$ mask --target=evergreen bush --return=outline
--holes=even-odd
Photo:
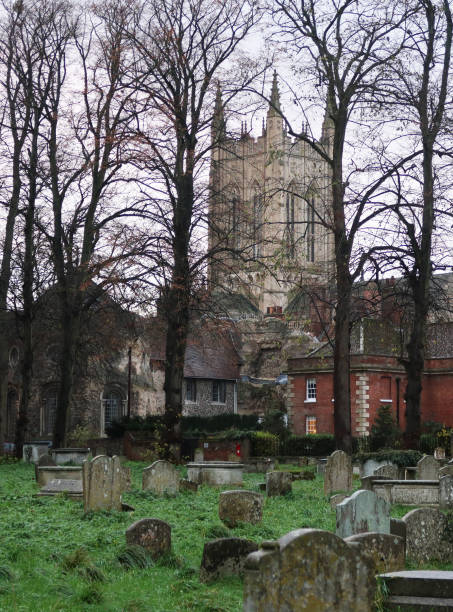
[[[267,457],[272,456],[277,456],[279,453],[279,447],[280,441],[278,436],[269,432],[258,431],[251,434],[252,450],[252,456],[256,456],[260,457],[263,456]]]
[[[400,445],[401,433],[394,420],[391,411],[391,406],[387,404],[380,406],[374,423],[371,428],[370,436],[370,447],[371,451],[377,451],[383,448],[398,448]]]

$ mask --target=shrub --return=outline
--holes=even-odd
[[[381,405],[379,409],[374,423],[371,428],[370,437],[370,448],[372,451],[376,451],[382,448],[396,448],[400,446],[401,433],[395,422],[389,405]]]
[[[434,453],[434,450],[438,445],[439,447],[437,435],[433,433],[425,433],[420,435],[419,444],[419,450],[423,453],[431,455]]]
[[[293,456],[309,455],[313,456],[330,455],[335,449],[335,440],[333,434],[309,434],[301,436],[292,435],[285,441],[281,444],[280,455]]]
[[[277,456],[279,453],[279,445],[280,441],[278,436],[269,432],[255,432],[251,435],[252,449],[252,455],[260,457],[261,456]]]
[[[415,466],[422,457],[422,453],[416,450],[402,450],[384,449],[378,452],[358,453],[354,458],[360,462],[364,462],[369,459],[373,459],[378,462],[387,461],[401,467]]]

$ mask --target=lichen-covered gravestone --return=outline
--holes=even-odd
[[[292,491],[292,478],[291,473],[287,472],[279,471],[271,471],[266,473],[266,492],[268,497],[275,496],[279,496],[284,495]]]
[[[255,524],[262,521],[263,496],[259,493],[253,491],[234,490],[230,491],[225,491],[220,494],[219,501],[219,516],[222,521],[230,527],[234,527],[240,522]]]
[[[249,555],[245,564],[244,599],[244,612],[283,612],[309,610],[319,612],[371,612],[374,608],[375,581],[374,574],[374,565],[371,558],[361,554],[360,549],[348,545],[340,538],[330,532],[312,529],[301,529],[290,532],[275,542],[264,542],[260,550]]]
[[[123,480],[122,469],[119,457],[115,456],[111,458],[106,456],[98,456],[90,461],[85,461],[82,466],[84,509],[86,513],[91,510],[121,510],[121,494],[123,486]]]
[[[162,520],[150,518],[144,518],[132,524],[126,531],[126,541],[128,545],[135,545],[144,548],[150,553],[153,558],[157,558],[171,551],[171,528],[169,524]]]
[[[415,562],[420,563],[436,560],[443,562],[449,562],[453,560],[453,544],[450,540],[450,537],[446,534],[447,520],[446,516],[436,508],[419,508],[411,511],[402,518],[406,525],[406,553],[408,558]]]
[[[383,499],[377,496],[374,492],[365,490],[359,490],[336,506],[336,534],[340,537],[345,538],[360,533],[370,532],[385,533],[390,534],[390,504]]]
[[[442,510],[453,510],[453,475],[448,475],[444,475],[440,478],[439,483],[439,508]]]
[[[416,477],[417,480],[437,480],[439,477],[439,463],[434,457],[429,455],[426,455],[420,459],[417,464]]]
[[[359,543],[361,551],[371,557],[374,563],[377,573],[380,573],[401,570],[405,568],[405,542],[403,538],[395,535],[371,532],[373,533],[360,533],[344,539],[348,543]]]
[[[143,470],[142,480],[143,490],[150,491],[159,496],[166,495],[177,495],[179,488],[179,480],[180,480],[178,472],[174,465],[167,461],[163,460],[158,460]]]
[[[353,474],[351,457],[343,451],[337,450],[328,457],[324,477],[324,493],[327,497],[334,491],[343,491],[348,492],[352,490],[352,472]]]
[[[206,543],[204,547],[200,570],[200,582],[209,582],[224,576],[236,575],[241,576],[244,571],[245,560],[250,553],[256,551],[258,547],[255,542],[239,538],[221,538]]]

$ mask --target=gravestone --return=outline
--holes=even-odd
[[[131,490],[131,468],[123,466],[121,466],[121,488],[122,492],[129,491]]]
[[[453,475],[453,466],[452,464],[448,464],[439,469],[439,480],[442,476],[449,475]]]
[[[268,497],[275,496],[279,496],[284,495],[292,491],[292,478],[291,473],[287,472],[279,471],[271,471],[266,473],[266,492]]]
[[[351,457],[343,451],[337,450],[328,457],[324,478],[324,493],[327,497],[334,491],[340,492],[341,491],[348,492],[352,490],[352,464]]]
[[[406,523],[402,519],[390,518],[390,534],[398,536],[402,538],[404,542],[404,546],[406,549]]]
[[[437,480],[439,477],[439,463],[434,457],[429,455],[426,455],[420,459],[417,464],[416,477],[417,480]]]
[[[442,447],[438,447],[434,449],[434,458],[437,460],[445,460],[445,449]]]
[[[447,523],[447,519],[444,514],[436,508],[415,508],[402,518],[406,525],[406,553],[408,558],[418,563],[427,562],[431,560],[437,560],[443,562],[449,562],[453,560],[453,545],[445,534]]]
[[[179,486],[180,490],[185,490],[195,492],[199,491],[198,490],[199,485],[197,483],[190,481],[186,479],[181,479],[179,482]]]
[[[194,462],[203,462],[204,460],[204,450],[201,448],[197,448],[194,452]]]
[[[148,518],[144,518],[132,524],[126,531],[126,541],[128,545],[137,545],[147,550],[153,558],[157,558],[171,551],[171,528],[169,524],[159,519]]]
[[[250,491],[235,490],[231,491],[225,491],[220,494],[219,501],[219,516],[222,521],[230,527],[235,527],[240,522],[255,524],[262,520],[263,497],[260,493]]]
[[[453,475],[445,475],[440,478],[439,483],[439,508],[442,510],[453,510]]]
[[[335,509],[337,505],[345,500],[348,496],[347,494],[336,494],[332,496],[331,495],[329,502],[332,509]]]
[[[386,464],[388,465],[381,466],[374,471],[374,476],[386,478],[391,479],[398,479],[399,475],[399,470],[397,465],[391,464]]]
[[[244,612],[284,612],[308,610],[319,612],[371,612],[374,608],[375,583],[373,562],[369,557],[361,554],[359,547],[349,545],[331,532],[313,529],[299,529],[291,532],[274,542],[263,542],[260,550],[249,555],[245,564],[244,595]]]
[[[34,465],[35,465],[35,480],[38,481],[38,468],[42,466],[56,466],[56,464],[51,455],[47,454],[42,454],[37,460]]]
[[[361,551],[371,557],[378,573],[402,570],[405,566],[405,542],[402,537],[384,533],[372,533],[362,533],[347,537],[345,540],[348,543],[356,542],[360,544]]]
[[[90,461],[85,461],[82,465],[83,493],[85,513],[92,510],[116,510],[121,511],[122,471],[119,457],[115,456],[111,458],[106,456],[98,456]]]
[[[355,534],[369,532],[385,533],[390,534],[390,504],[383,499],[377,496],[374,492],[365,490],[359,490],[336,506],[336,534],[340,537],[345,538]]]
[[[174,465],[167,461],[163,460],[158,460],[143,470],[142,482],[143,484],[143,490],[150,491],[159,496],[168,495],[176,495],[179,490],[179,475]]]
[[[244,566],[247,556],[258,549],[257,544],[249,540],[238,538],[221,538],[206,543],[204,546],[200,570],[200,582],[207,582],[213,581],[221,577],[235,575],[242,576],[244,572]]]

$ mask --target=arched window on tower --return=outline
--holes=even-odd
[[[295,202],[297,197],[295,184],[291,183],[288,187],[286,195],[286,240],[287,256],[294,259],[295,253],[295,245],[296,241],[295,230]]]
[[[101,412],[101,434],[105,435],[107,428],[111,426],[114,421],[118,421],[126,414],[126,402],[123,393],[119,388],[113,387],[109,387],[102,393]]]
[[[262,252],[262,244],[263,234],[262,230],[263,220],[263,196],[258,185],[254,185],[253,197],[252,228],[253,256],[256,258],[260,256]]]
[[[57,408],[57,404],[58,390],[56,386],[50,386],[45,389],[42,397],[41,420],[41,434],[48,436],[52,436],[55,424]]]
[[[307,216],[306,239],[306,248],[307,246],[306,257],[308,262],[315,262],[315,217],[316,213],[315,202],[315,198],[311,195],[307,201]]]

